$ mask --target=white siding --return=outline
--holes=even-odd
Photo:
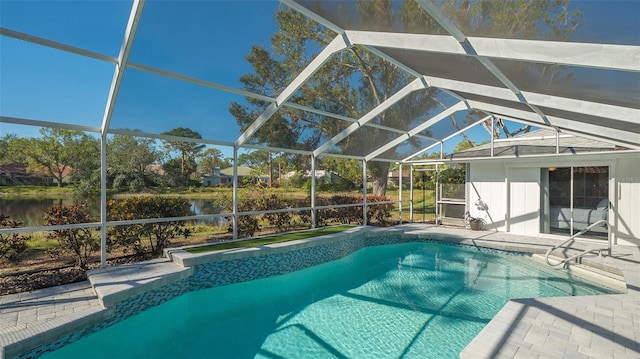
[[[509,168],[507,171],[509,178],[509,205],[509,231],[513,233],[524,234],[534,234],[539,233],[539,228],[540,190],[539,186],[540,168]]]
[[[469,164],[469,182],[467,186],[467,207],[472,216],[484,218],[487,223],[485,228],[521,234],[535,235],[540,233],[540,167],[556,166],[560,163],[568,166],[611,165],[612,184],[616,187],[610,191],[615,214],[614,227],[617,244],[640,246],[640,156],[626,156],[617,159],[602,157],[571,162],[563,159],[558,160],[548,159],[538,162],[531,161],[530,166],[524,161],[497,161],[477,162]],[[487,212],[477,209],[476,204],[480,198],[488,207]],[[508,229],[505,220],[508,216]]]
[[[485,162],[483,163],[471,163],[469,173],[469,182],[467,188],[467,207],[472,216],[483,218],[487,223],[485,228],[490,229],[505,230],[506,198],[505,182],[506,172],[503,162]],[[476,204],[480,198],[488,206],[487,211],[478,210]]]
[[[615,194],[617,197],[617,213],[616,224],[618,244],[631,244],[640,246],[640,157],[638,158],[624,158],[620,159],[616,168],[616,185]]]

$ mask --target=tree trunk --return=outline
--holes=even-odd
[[[60,170],[56,171],[57,175],[52,172],[52,174],[56,180],[57,182],[58,187],[63,187],[63,176],[64,168],[63,166],[63,170]]]
[[[370,169],[372,185],[372,191],[374,196],[385,196],[386,194],[388,178],[389,167],[389,163],[385,162],[371,162],[368,166],[369,170]]]

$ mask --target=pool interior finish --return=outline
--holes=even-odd
[[[411,242],[366,247],[340,259],[281,275],[189,292],[117,323],[43,356],[43,358],[115,358],[164,357],[198,358],[205,357],[229,358],[457,358],[462,350],[510,299],[553,296],[592,295],[618,292],[549,268],[532,260],[527,255],[508,255],[503,252],[429,242]]]

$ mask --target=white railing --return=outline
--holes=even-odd
[[[611,240],[611,229],[609,223],[605,219],[594,222],[586,228],[579,232],[573,235],[568,239],[562,243],[555,246],[551,248],[546,252],[545,256],[545,260],[548,265],[556,267],[562,264],[565,268],[569,262],[585,255],[585,254],[598,251],[601,256],[603,251],[607,251],[609,256],[611,253],[611,249],[612,245]],[[577,254],[561,260],[557,263],[551,263],[549,260],[549,255],[555,250],[563,247],[569,243],[571,243],[578,237],[584,234],[589,231],[594,227],[599,225],[606,225],[607,229],[607,243],[608,243],[606,248],[593,248],[585,250]],[[566,248],[570,248],[568,245]]]

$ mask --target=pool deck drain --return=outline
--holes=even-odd
[[[640,250],[635,247],[615,247],[611,256],[585,258],[584,263],[598,267],[615,268],[622,274],[627,285],[627,294],[525,299],[511,300],[459,355],[464,358],[640,358]],[[152,262],[99,270],[91,274],[91,281],[4,296],[0,296],[0,358],[10,358],[19,355],[34,347],[34,343],[55,339],[61,334],[99,322],[111,315],[111,295],[122,292],[139,293],[142,287],[147,290],[164,285],[167,281],[189,276],[188,270],[168,260],[157,260]],[[492,248],[542,253],[552,245],[559,243],[558,239],[531,237],[488,231],[472,231],[464,229],[408,224],[393,229],[403,229],[406,234]]]

